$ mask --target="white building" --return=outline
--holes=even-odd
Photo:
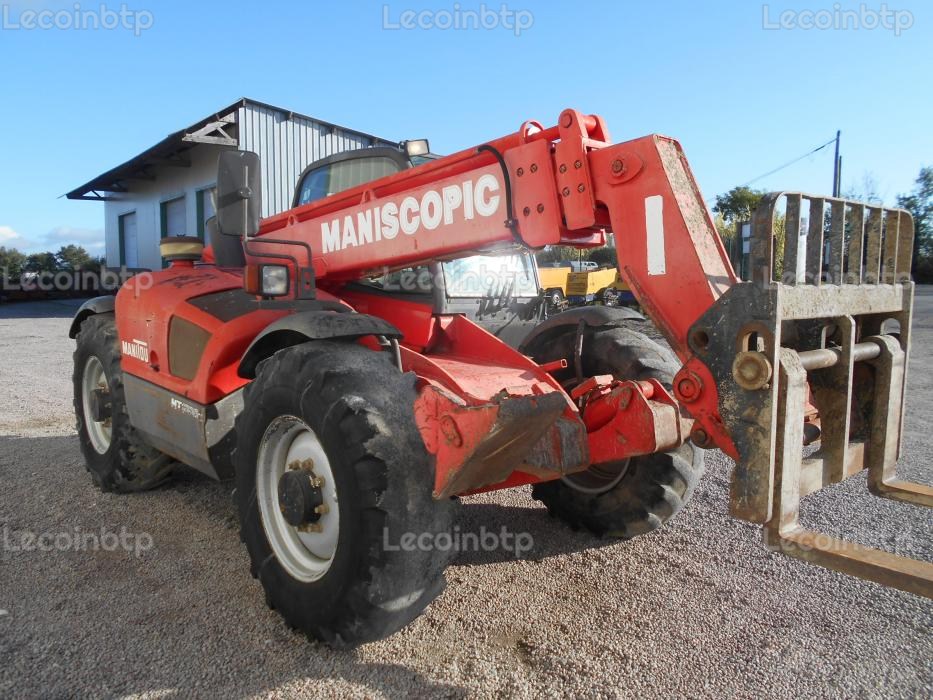
[[[67,198],[105,202],[106,264],[111,267],[159,269],[164,265],[158,247],[161,236],[196,235],[204,237],[204,222],[214,214],[211,193],[216,181],[218,152],[233,148],[258,152],[262,163],[263,215],[268,216],[290,208],[295,187],[302,171],[314,161],[332,154],[353,149],[396,144],[376,137],[249,99],[243,99],[166,138],[137,156],[68,193]]]

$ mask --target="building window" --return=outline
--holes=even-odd
[[[215,207],[215,186],[196,191],[197,223],[197,233],[199,238],[205,241],[206,233],[206,222],[216,214]]]
[[[160,206],[161,222],[161,237],[165,237],[186,235],[186,212],[185,197],[183,196],[178,198],[162,202]]]
[[[118,226],[120,265],[129,268],[139,268],[137,224],[136,212],[131,212],[118,217]]]

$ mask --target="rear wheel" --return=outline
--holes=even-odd
[[[77,346],[74,355],[74,404],[80,445],[88,471],[97,485],[104,491],[127,493],[146,490],[156,487],[168,479],[176,464],[173,459],[148,444],[130,423],[125,401],[119,347],[113,313],[90,316],[82,323],[77,336]]]
[[[551,306],[555,308],[560,307],[564,301],[564,297],[563,292],[559,289],[553,289],[548,292],[548,301]]]
[[[387,636],[416,618],[444,588],[443,570],[454,552],[439,535],[450,537],[456,503],[451,500],[433,500],[434,469],[414,420],[415,377],[396,370],[388,355],[347,343],[315,342],[282,350],[260,365],[256,379],[246,388],[244,410],[237,419],[236,479],[242,537],[249,551],[253,574],[261,580],[269,605],[279,611],[290,626],[337,647],[350,647]]]
[[[629,538],[658,528],[677,514],[690,499],[704,469],[703,453],[689,442],[670,452],[636,457],[613,464],[595,466],[585,472],[569,475],[559,480],[537,484],[533,488],[533,497],[543,503],[551,514],[575,528],[583,527],[599,535]],[[585,377],[609,373],[620,379],[637,380],[656,379],[669,387],[680,366],[671,352],[643,334],[626,327],[585,328],[583,340],[582,369]],[[566,359],[573,368],[576,329],[538,337],[527,352],[538,362]],[[563,376],[557,375],[568,387],[574,383],[573,370],[565,370]]]
[[[598,297],[602,304],[606,306],[619,306],[620,294],[616,288],[608,287],[601,290]]]

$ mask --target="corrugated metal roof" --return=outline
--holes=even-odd
[[[152,179],[150,169],[160,164],[185,162],[185,152],[201,143],[185,140],[213,123],[235,118],[238,132],[237,139],[240,148],[257,151],[264,160],[264,185],[270,211],[281,211],[290,205],[291,192],[283,193],[290,177],[292,188],[303,167],[318,158],[340,150],[393,143],[372,135],[251,99],[242,98],[231,105],[185,128],[175,132],[142,153],[67,193],[69,199],[107,200],[105,193],[128,191],[128,182],[135,179]]]
[[[287,114],[276,108],[254,103],[246,103],[238,109],[237,120],[240,148],[259,153],[262,166],[263,217],[289,209],[298,177],[309,164],[328,155],[354,149],[395,144],[370,135],[336,126],[294,113]]]

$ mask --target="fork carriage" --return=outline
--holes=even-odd
[[[870,490],[878,496],[925,506],[933,505],[933,488],[898,479],[895,465],[900,454],[914,286],[909,277],[914,233],[912,217],[905,211],[798,193],[774,193],[767,195],[753,217],[751,249],[752,280],[732,286],[691,329],[690,344],[710,370],[720,390],[720,415],[735,443],[737,462],[731,485],[731,513],[737,517],[762,525],[766,546],[826,567],[933,598],[933,564],[917,561],[811,531],[799,522],[800,498],[866,470]],[[805,203],[810,211],[805,235],[797,236]],[[783,219],[786,240],[780,257],[780,225]],[[804,454],[806,444],[816,444],[815,452]],[[782,217],[778,204],[787,201]]]

